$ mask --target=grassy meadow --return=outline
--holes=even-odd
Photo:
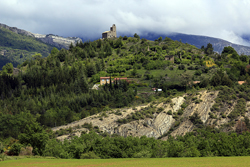
[[[0,162],[0,167],[4,166],[19,167],[34,167],[32,166],[41,167],[49,166],[52,167],[69,167],[67,166],[76,167],[98,166],[107,167],[105,166],[112,167],[112,166],[127,167],[133,166],[140,167],[152,166],[182,167],[220,167],[245,167],[250,166],[250,157],[246,157],[242,156],[243,157],[214,157],[192,158],[167,158],[135,159],[86,159],[82,160],[72,159],[68,160],[64,159],[49,159],[29,158],[16,160],[12,160]]]

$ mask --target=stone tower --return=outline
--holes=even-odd
[[[117,37],[116,32],[116,27],[114,23],[111,28],[110,26],[110,31],[106,31],[102,33],[102,37],[103,39],[110,38],[116,38]]]
[[[110,26],[110,28],[111,36],[116,38],[117,37],[116,34],[116,27],[114,23],[111,28]]]

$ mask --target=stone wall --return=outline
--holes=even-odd
[[[116,38],[117,37],[116,32],[116,27],[114,23],[111,28],[110,26],[110,31],[106,31],[102,33],[102,38],[105,39],[112,38]]]

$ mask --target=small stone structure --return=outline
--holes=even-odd
[[[111,28],[110,26],[110,31],[106,31],[102,33],[102,39],[114,38],[118,37],[116,35],[116,27],[114,23]]]
[[[174,56],[172,55],[168,56],[165,56],[165,60],[174,61]]]
[[[5,55],[7,51],[6,50],[2,50],[1,52],[0,50],[0,55],[5,56]]]
[[[100,85],[103,85],[107,83],[108,84],[110,84],[110,82],[113,83],[116,81],[119,81],[124,80],[129,83],[129,81],[126,77],[122,78],[114,78],[114,80],[111,80],[110,77],[100,77]]]

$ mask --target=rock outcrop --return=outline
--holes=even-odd
[[[144,136],[157,138],[162,137],[162,140],[167,140],[168,137],[164,137],[167,133],[173,136],[184,135],[189,132],[193,131],[196,127],[189,118],[195,113],[198,113],[199,117],[201,121],[204,126],[213,126],[218,128],[229,122],[231,120],[228,118],[222,118],[222,116],[218,114],[216,119],[210,117],[211,112],[211,108],[215,102],[215,100],[218,95],[219,91],[207,92],[209,91],[202,91],[191,97],[198,100],[198,102],[193,100],[185,109],[181,108],[183,103],[186,102],[186,95],[179,97],[173,98],[171,103],[166,104],[162,102],[157,104],[150,104],[136,107],[136,108],[123,108],[120,115],[116,115],[114,111],[109,111],[105,113],[100,113],[66,125],[52,128],[53,132],[62,129],[73,128],[77,126],[80,127],[86,123],[98,127],[101,132],[106,132],[110,134],[110,135],[115,134],[126,137],[129,136]],[[123,119],[134,113],[139,112],[145,107],[147,108],[152,107],[157,110],[161,108],[161,112],[155,112],[151,118],[147,117],[144,119],[136,120],[123,124],[118,121],[119,119]],[[58,139],[62,140],[71,136],[74,135],[80,136],[83,131],[89,132],[84,128],[77,128],[74,133],[58,137]],[[232,105],[232,107],[227,109],[226,113],[227,115],[232,112],[235,105]],[[177,118],[173,117],[178,113],[179,110],[183,110],[183,114]],[[247,102],[246,110],[250,111],[250,102]],[[171,110],[172,111],[172,115],[167,112]],[[250,117],[249,112],[245,116]]]
[[[76,45],[77,42],[81,42],[82,40],[80,38],[76,37],[70,37],[66,38],[51,34],[47,35],[38,34],[34,34],[35,38],[36,38],[44,42],[45,43],[55,46],[59,48],[64,48],[69,49],[70,44]]]
[[[69,49],[70,44],[72,43],[74,46],[77,42],[81,42],[82,40],[80,38],[76,37],[69,37],[67,38],[51,34],[45,35],[40,34],[36,34],[20,29],[19,29],[15,27],[10,27],[4,24],[1,24],[0,22],[0,27],[2,27],[11,31],[15,33],[36,38],[47,44],[54,46],[60,49],[63,48]]]
[[[11,31],[15,33],[28,36],[35,37],[33,33],[20,29],[19,29],[15,27],[10,27],[4,24],[1,24],[0,22],[0,28],[2,28],[2,27]]]

